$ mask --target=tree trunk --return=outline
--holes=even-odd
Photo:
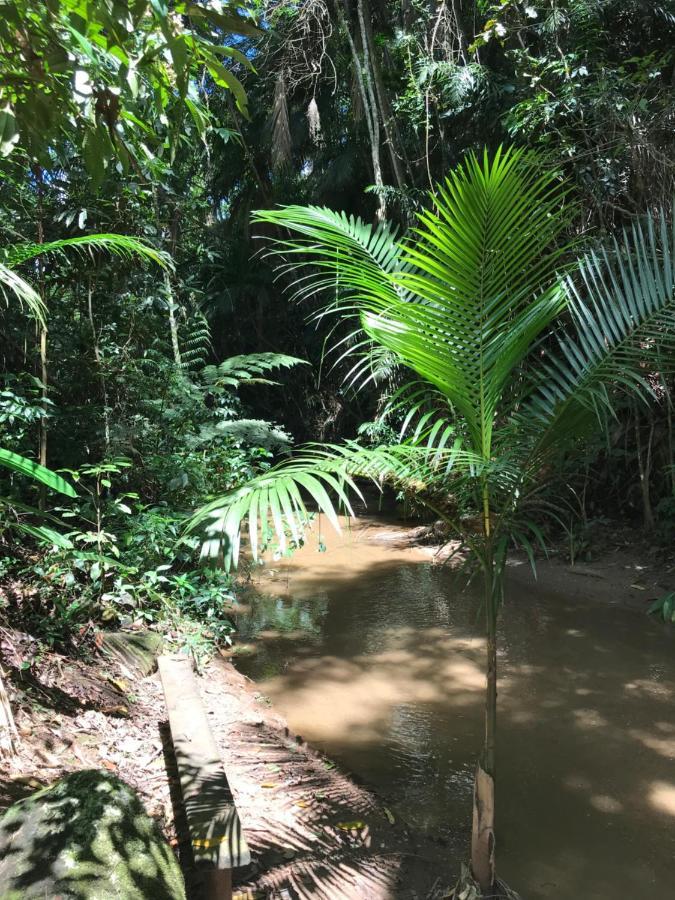
[[[175,300],[175,293],[172,278],[168,270],[164,270],[163,279],[168,312],[169,328],[173,358],[177,368],[182,370],[182,359],[180,349],[176,312],[179,308]],[[157,231],[169,245],[169,254],[175,259],[178,234],[178,211],[175,206],[172,214],[165,229],[162,224],[162,218],[160,212],[159,196],[157,186],[153,185],[153,196],[155,216]]]
[[[358,1],[358,13],[361,35],[361,42],[364,49],[364,60],[361,60],[344,14],[339,1],[336,6],[339,20],[345,32],[354,64],[354,70],[357,80],[370,140],[374,184],[378,189],[378,198],[377,221],[384,221],[386,217],[386,202],[382,189],[384,185],[382,175],[380,155],[380,125],[379,114],[376,103],[368,64],[369,58],[367,36],[361,0]]]
[[[164,274],[164,283],[168,309],[168,313],[171,341],[174,360],[176,365],[180,370],[182,367],[182,359],[180,351],[177,320],[175,315],[177,307],[175,300],[173,286],[170,274],[165,269]]]
[[[650,413],[650,426],[648,435],[646,452],[643,457],[642,442],[640,428],[639,413],[636,403],[634,407],[635,413],[634,423],[636,440],[637,457],[643,508],[643,521],[645,530],[650,531],[654,530],[654,516],[651,502],[650,483],[652,464],[652,456],[653,438],[655,427],[654,421]]]
[[[87,313],[92,336],[93,351],[100,378],[103,403],[104,437],[106,455],[108,455],[110,450],[110,410],[108,400],[107,383],[98,338],[98,333],[96,329],[93,312],[93,287],[91,275],[89,276],[87,290]]]
[[[491,894],[495,883],[495,776],[497,689],[497,641],[496,628],[501,571],[496,569],[494,561],[490,557],[485,570],[486,650],[487,673],[486,678],[485,731],[483,750],[476,769],[473,799],[473,819],[471,849],[471,866],[473,875],[485,895]]]
[[[405,188],[406,183],[401,160],[405,162],[409,176],[412,182],[412,175],[405,157],[399,157],[398,150],[403,151],[403,144],[401,140],[396,119],[393,114],[377,57],[372,31],[372,23],[368,6],[366,0],[360,0],[362,7],[365,3],[365,9],[361,9],[364,15],[360,16],[365,29],[364,42],[364,50],[366,62],[371,70],[385,138],[385,142],[388,148],[393,171],[397,186],[401,189]]]
[[[44,411],[47,407],[46,403],[48,396],[48,337],[46,323],[38,324],[38,358],[41,384],[41,395]],[[31,168],[36,182],[37,192],[37,208],[36,235],[38,244],[43,244],[45,239],[44,230],[43,189],[44,184],[43,171],[40,165],[34,163]],[[48,434],[46,418],[43,414],[39,421],[38,442],[38,457],[40,465],[47,466],[47,448]],[[44,306],[46,300],[44,270],[44,264],[42,259],[39,255],[37,260],[38,274],[38,292]],[[44,511],[46,504],[46,487],[43,483],[39,485],[39,509]]]

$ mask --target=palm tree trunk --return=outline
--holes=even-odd
[[[483,751],[476,768],[473,799],[473,820],[471,850],[471,864],[473,875],[485,895],[491,894],[495,881],[495,779],[497,692],[497,614],[501,572],[490,555],[486,563],[485,572],[486,644],[486,681],[485,730]]]

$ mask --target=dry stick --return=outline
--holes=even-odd
[[[459,45],[459,54],[465,66],[468,64],[467,50],[468,44],[460,19],[459,13],[457,9],[456,0],[451,0],[451,5],[454,22]]]
[[[0,758],[6,759],[15,756],[17,751],[18,733],[15,724],[11,707],[4,683],[4,672],[0,666]]]
[[[673,402],[671,393],[666,375],[661,375],[666,401],[667,444],[668,448],[668,462],[671,488],[671,492],[675,497],[675,468],[673,437]]]
[[[634,410],[634,424],[636,440],[637,455],[640,483],[642,496],[644,527],[650,531],[655,527],[650,495],[650,478],[652,462],[652,446],[654,430],[654,422],[650,415],[651,420],[646,453],[646,459],[643,458],[638,409],[635,403]]]

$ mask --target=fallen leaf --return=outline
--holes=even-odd
[[[396,820],[391,811],[386,807],[384,807],[384,812],[387,819],[389,821],[390,825],[394,825]]]

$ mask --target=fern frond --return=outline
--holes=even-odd
[[[181,361],[181,368],[187,371],[195,371],[203,368],[208,358],[209,353],[212,349],[211,333],[208,321],[203,313],[197,311],[185,326],[187,332],[184,338],[179,334],[179,342]]]
[[[269,352],[263,352],[233,356],[216,365],[210,365],[205,367],[202,374],[206,384],[220,388],[227,387],[236,388],[243,384],[261,383],[266,384],[274,384],[278,383],[262,377],[265,373],[277,368],[289,368],[299,365],[308,365],[307,361],[284,354]]]

